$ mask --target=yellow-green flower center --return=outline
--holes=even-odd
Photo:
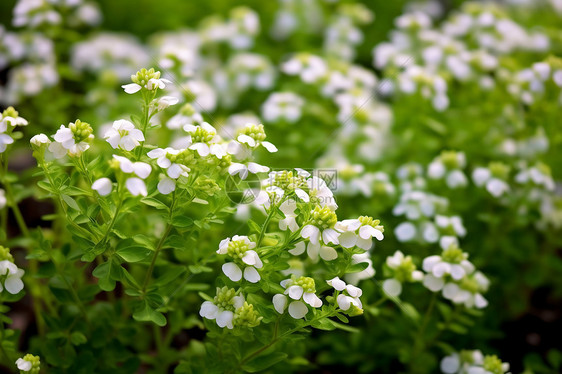
[[[318,228],[323,229],[333,228],[337,222],[337,214],[328,207],[324,207],[316,206],[311,213],[311,223]]]

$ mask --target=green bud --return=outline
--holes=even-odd
[[[194,185],[194,189],[198,191],[207,196],[214,196],[215,194],[221,190],[217,183],[216,184],[215,180],[204,176],[200,176],[195,182]]]
[[[254,309],[254,305],[244,302],[244,305],[236,310],[234,314],[233,323],[234,326],[245,327],[255,327],[259,325],[263,317],[258,314]]]
[[[371,226],[376,229],[382,232],[384,232],[384,226],[380,225],[380,220],[376,219],[371,218],[373,217],[367,216],[362,216],[358,217],[358,219],[361,223],[362,226]]]
[[[504,374],[503,365],[502,361],[496,356],[494,355],[489,355],[484,357],[483,368],[489,372],[493,373],[494,374]]]
[[[260,143],[266,139],[266,135],[265,133],[263,124],[256,125],[252,124],[247,124],[243,129],[239,130],[238,135],[246,135],[252,138],[257,142],[255,143]]]
[[[6,260],[12,262],[14,261],[13,257],[10,252],[8,248],[1,246],[0,247],[0,261],[2,261]]]
[[[20,369],[20,373],[25,374],[39,374],[40,370],[40,360],[39,356],[35,356],[31,354],[26,354],[22,359],[31,363],[32,365],[31,369],[28,371],[21,371]]]
[[[489,169],[492,175],[497,178],[504,180],[506,180],[508,177],[510,170],[509,166],[501,162],[491,162],[489,165]]]
[[[336,213],[327,206],[322,208],[320,206],[316,206],[311,212],[311,224],[321,229],[333,228],[337,222],[337,217]]]
[[[159,71],[155,71],[153,67],[148,70],[145,68],[140,69],[136,74],[131,76],[131,78],[132,82],[137,84],[143,87],[147,84],[150,79],[159,79],[161,74]]]
[[[456,151],[443,151],[440,156],[441,160],[447,169],[457,169],[462,166],[459,164],[458,155]]]
[[[453,244],[450,247],[444,250],[441,256],[443,260],[444,261],[450,263],[457,264],[468,258],[468,254],[465,253],[459,248]]]
[[[69,123],[69,127],[73,134],[76,143],[79,143],[83,141],[89,142],[93,137],[93,130],[90,124],[89,124],[78,119],[73,123]]]
[[[2,117],[7,117],[18,118],[19,114],[15,109],[14,107],[10,106],[2,112]]]
[[[217,287],[217,291],[216,295],[214,299],[214,304],[220,308],[224,310],[235,311],[234,304],[234,298],[236,295],[236,291],[233,289],[226,286],[220,288]]]
[[[302,276],[300,277],[295,279],[287,285],[287,287],[296,285],[302,287],[305,293],[314,293],[316,292],[315,287],[315,283],[314,279],[309,277]]]

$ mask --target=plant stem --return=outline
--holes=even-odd
[[[159,253],[160,252],[167,237],[172,230],[173,226],[171,222],[174,208],[176,200],[176,190],[172,194],[172,201],[169,212],[169,221],[165,231],[158,243],[156,249],[145,278],[142,288],[142,294],[145,293],[153,271],[155,266],[156,261]]]
[[[77,224],[73,221],[67,219],[68,215],[65,203],[62,198],[59,191],[55,186],[53,179],[44,163],[41,163],[40,167],[41,166],[52,188],[56,190],[56,195],[58,199],[59,204],[65,216],[65,220],[67,221],[84,235],[91,238],[92,232],[88,231]]]
[[[409,372],[412,373],[414,372],[415,364],[416,359],[423,350],[427,344],[423,340],[423,336],[426,328],[428,324],[437,300],[437,293],[433,293],[432,297],[424,315],[422,322],[414,340],[414,346],[413,344],[412,354],[410,358],[409,367]]]

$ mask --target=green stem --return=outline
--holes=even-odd
[[[92,232],[88,231],[77,224],[73,221],[67,219],[68,217],[67,211],[65,203],[62,198],[59,191],[55,186],[53,179],[44,163],[41,162],[40,164],[52,188],[56,190],[56,196],[58,197],[58,201],[66,220],[74,227],[78,230],[84,235],[91,238]]]
[[[265,234],[265,232],[272,218],[276,211],[276,208],[281,205],[281,203],[285,200],[283,199],[277,204],[273,204],[270,209],[269,213],[265,220],[260,232],[256,245],[256,249],[259,248]]]
[[[411,357],[410,356],[409,372],[413,373],[415,368],[416,359],[426,346],[423,336],[426,328],[428,324],[437,300],[437,293],[433,293],[432,297],[424,315],[422,323],[415,337]]]
[[[137,162],[141,158],[144,150],[144,145],[146,141],[147,137],[147,131],[148,125],[152,116],[150,114],[150,102],[153,100],[154,96],[152,98],[147,95],[143,89],[143,98],[144,100],[143,107],[142,130],[143,135],[146,140],[142,142],[136,157]]]
[[[113,228],[117,219],[123,204],[124,200],[122,191],[121,186],[120,188],[121,184],[119,184],[120,191],[118,193],[118,198],[119,200],[114,214],[112,218],[103,237],[98,243],[104,244],[107,240],[111,231]]]
[[[267,344],[257,350],[253,352],[242,360],[239,363],[231,372],[233,372],[239,369],[246,363],[258,356],[266,350],[285,337],[290,335],[313,324],[317,320],[321,318],[328,318],[333,317],[336,313],[332,313],[322,316],[316,316],[306,324],[302,326],[291,329],[280,335],[278,335],[279,318],[276,323],[273,337],[271,341]]]
[[[23,236],[26,238],[32,239],[30,232],[25,221],[14,196],[11,184],[6,178],[8,162],[5,158],[2,167],[2,182],[5,189],[9,207],[11,208],[19,228]],[[41,305],[39,301],[41,293],[40,284],[33,279],[32,278],[29,285],[34,299],[33,308],[36,320],[38,331],[41,336],[43,336],[45,331],[44,322],[42,318]],[[29,269],[31,274],[36,274],[38,269],[38,264],[36,260],[29,260]],[[30,251],[28,246],[26,249],[29,254]],[[7,219],[5,223],[7,224]]]
[[[176,190],[172,194],[172,202],[170,207],[169,216],[169,220],[168,224],[164,233],[160,239],[155,250],[155,252],[148,269],[142,288],[142,294],[145,293],[153,271],[155,266],[156,261],[159,254],[167,237],[172,230],[173,226],[171,222],[174,208],[176,200]]]

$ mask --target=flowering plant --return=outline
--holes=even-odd
[[[314,371],[503,374],[507,372],[544,373],[560,371],[562,361],[557,334],[561,260],[560,133],[558,126],[562,80],[560,21],[562,9],[557,0],[456,3],[447,8],[432,0],[374,4],[362,1],[288,0],[230,8],[227,4],[213,4],[221,15],[207,15],[207,7],[169,0],[146,3],[151,22],[132,11],[131,30],[145,39],[109,31],[113,22],[124,23],[108,2],[77,0],[17,0],[11,28],[6,20],[0,30],[0,372],[93,373],[173,372],[177,373],[294,372]]]

